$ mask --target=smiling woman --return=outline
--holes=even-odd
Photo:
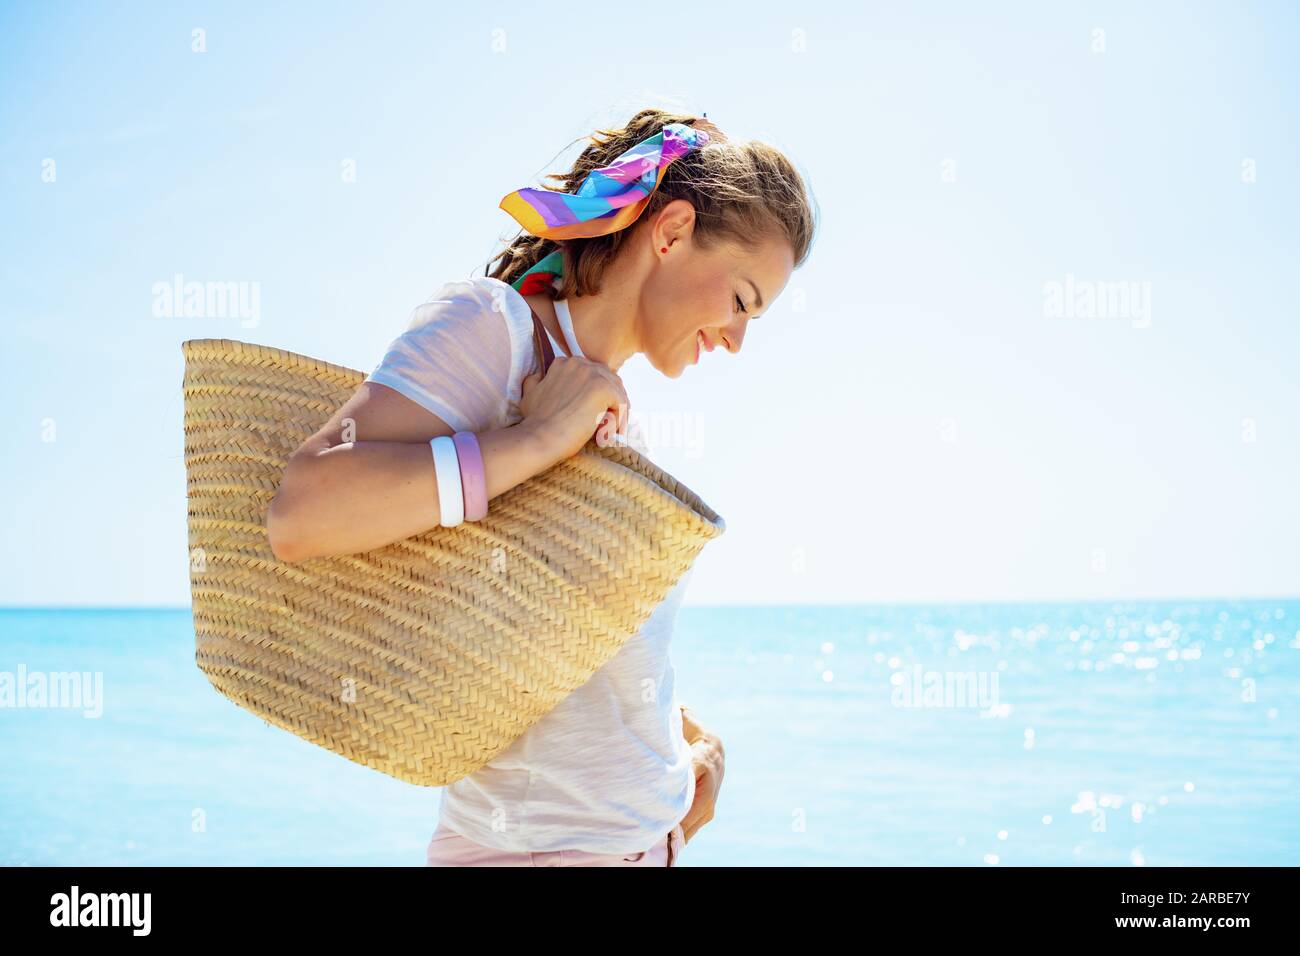
[[[585,353],[617,370],[630,355],[640,353],[660,372],[672,378],[720,345],[732,354],[741,350],[748,323],[781,294],[793,269],[805,264],[815,235],[815,208],[806,185],[790,160],[767,143],[729,140],[714,125],[690,116],[649,109],[636,114],[622,130],[600,130],[569,172],[546,177],[558,183],[556,190],[523,190],[542,210],[570,211],[558,195],[602,190],[593,181],[653,132],[676,124],[705,131],[707,142],[659,171],[658,183],[633,225],[609,232],[584,222],[577,229],[562,219],[512,240],[488,274],[515,286],[551,328],[559,327],[551,302],[566,299]],[[513,213],[512,193],[501,205]],[[526,230],[536,224],[518,215]]]
[[[447,284],[415,313],[361,388],[290,460],[267,519],[276,557],[288,561],[366,551],[463,518],[462,488],[488,503],[579,451],[595,433],[626,432],[629,400],[616,372],[629,357],[642,353],[662,374],[675,379],[705,351],[740,352],[750,321],[780,295],[792,272],[809,256],[814,230],[813,208],[804,184],[788,158],[764,143],[731,141],[697,117],[647,109],[620,129],[599,131],[557,189],[520,189],[501,203],[526,229],[499,256],[491,274]],[[719,738],[685,719],[677,702],[668,649],[688,572],[609,661],[494,759],[443,789],[439,829],[428,846],[428,863],[558,865],[580,860],[599,865],[675,865],[679,848],[712,816],[724,764]],[[475,452],[457,460],[457,447]]]

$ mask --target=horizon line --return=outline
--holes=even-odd
[[[743,602],[683,603],[682,608],[721,609],[919,607],[965,606],[1089,605],[1135,603],[1156,604],[1181,604],[1240,602],[1300,602],[1300,594],[1290,595],[1187,596],[1177,597],[1122,597],[1028,599],[864,601],[794,602]],[[98,605],[58,604],[8,605],[0,604],[0,612],[117,612],[140,611],[176,612],[193,610],[190,605],[178,604]]]

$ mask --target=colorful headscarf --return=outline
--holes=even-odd
[[[550,253],[510,284],[523,296],[538,294],[552,285],[555,279],[563,275],[564,260],[562,251],[558,249]]]
[[[504,197],[499,206],[509,214],[530,234],[555,240],[593,237],[619,231],[637,220],[662,180],[666,168],[675,160],[707,144],[711,137],[707,131],[679,123],[672,123],[627,150],[608,165],[589,172],[573,194],[537,188],[521,188]],[[548,286],[556,275],[562,275],[563,257],[556,249],[512,284],[524,295],[533,294]]]

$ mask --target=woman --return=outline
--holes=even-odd
[[[290,561],[366,551],[450,523],[579,451],[596,430],[627,435],[629,401],[617,371],[635,353],[672,379],[717,346],[739,353],[751,320],[771,305],[809,253],[814,229],[812,208],[798,172],[782,154],[761,142],[731,142],[705,119],[646,108],[619,131],[600,130],[557,189],[517,191],[500,204],[525,226],[485,276],[449,283],[420,308],[357,393],[292,456],[268,515],[269,540],[278,559]],[[607,664],[487,765],[443,789],[439,826],[426,851],[429,865],[674,865],[681,846],[711,817],[724,770],[722,744],[675,701],[668,646],[684,578],[642,628]],[[534,327],[543,325],[556,358],[544,376]],[[454,448],[476,445],[457,460],[442,437],[456,434]]]

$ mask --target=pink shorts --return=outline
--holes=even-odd
[[[428,846],[426,856],[428,866],[674,866],[686,841],[680,824],[648,850],[627,854],[600,854],[577,850],[560,850],[536,852],[499,850],[479,844],[448,828],[440,822]]]

